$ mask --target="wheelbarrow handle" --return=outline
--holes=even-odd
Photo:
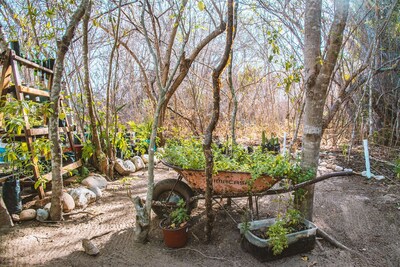
[[[264,192],[257,194],[253,194],[256,195],[271,195],[285,193],[297,190],[298,189],[320,182],[329,178],[343,176],[357,175],[359,174],[352,171],[344,171],[342,172],[336,172],[325,174],[314,179],[310,180],[297,184],[293,186],[289,186],[288,188],[283,188],[272,190],[270,189]]]

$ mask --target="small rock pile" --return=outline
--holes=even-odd
[[[125,160],[119,158],[116,160],[114,168],[120,175],[125,176],[143,169],[147,166],[149,157],[146,153],[145,155],[139,156],[135,156],[131,159]],[[155,157],[155,163],[157,164],[159,160]]]
[[[77,208],[85,208],[91,203],[96,201],[102,197],[102,190],[106,188],[108,183],[106,179],[102,176],[98,174],[92,174],[86,178],[82,182],[82,186],[68,190],[68,192],[63,192],[61,197],[62,207],[64,213],[68,213]],[[42,222],[49,220],[49,216],[51,205],[51,197],[45,199],[46,204],[42,207],[36,210],[32,208],[22,210],[20,214],[12,214],[12,218],[14,222],[21,221],[26,221],[35,219]],[[44,203],[40,200],[35,203]]]
[[[352,171],[352,169],[344,168],[338,165],[334,164],[336,157],[333,153],[321,152],[320,155],[320,157],[318,169],[318,174],[321,175],[328,173],[331,173],[332,171],[336,172],[347,171]]]

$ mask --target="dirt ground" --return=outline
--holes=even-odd
[[[400,266],[400,183],[393,176],[381,181],[369,180],[360,176],[331,178],[315,185],[314,220],[316,225],[348,247],[362,254],[362,257],[342,249],[335,248],[323,239],[319,239],[320,245],[310,252],[267,263],[260,263],[249,254],[241,250],[239,229],[230,216],[239,223],[243,215],[241,209],[234,204],[229,210],[230,217],[220,206],[215,205],[216,217],[212,241],[209,245],[202,242],[204,221],[204,203],[200,200],[198,208],[194,210],[195,222],[190,231],[190,238],[186,247],[181,249],[169,249],[164,246],[161,231],[158,227],[159,220],[153,213],[154,219],[149,242],[145,245],[133,243],[133,231],[135,217],[133,205],[126,193],[126,186],[119,181],[110,183],[102,199],[86,208],[84,213],[76,213],[83,210],[74,210],[62,223],[42,223],[35,221],[25,222],[18,224],[8,232],[1,232],[0,253],[0,266],[23,266],[27,265],[46,266],[231,266],[391,266],[396,267]],[[146,172],[138,172],[130,182],[133,193],[144,197],[146,192]],[[276,197],[267,196],[260,199],[260,217],[264,218],[272,215],[277,205]],[[93,241],[100,249],[100,254],[95,257],[84,254],[81,243],[82,239],[96,237]],[[156,172],[156,180],[175,177],[176,172],[163,168],[158,168]],[[241,207],[246,206],[246,198],[233,200]],[[337,162],[341,160],[338,155]]]

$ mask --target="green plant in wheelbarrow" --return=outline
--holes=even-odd
[[[261,148],[258,148],[250,154],[241,145],[232,146],[228,156],[221,148],[214,144],[212,148],[214,161],[214,175],[225,172],[245,172],[243,183],[238,193],[244,193],[252,191],[256,186],[265,190],[279,180],[286,179],[297,182],[301,169],[298,162],[289,160],[291,158],[281,155],[273,155],[269,153],[264,153]],[[194,138],[189,139],[174,139],[168,140],[163,152],[158,154],[158,157],[163,159],[163,162],[168,166],[174,166],[182,170],[177,172],[186,179],[189,185],[180,179],[164,179],[157,183],[154,188],[153,199],[156,203],[153,207],[154,212],[160,217],[169,212],[165,212],[168,208],[168,204],[175,203],[180,199],[191,202],[187,210],[189,211],[196,207],[196,201],[192,201],[195,194],[204,190],[201,178],[191,183],[190,180],[190,175],[197,175],[196,171],[200,171],[205,169],[205,159],[201,140]],[[183,170],[189,170],[190,172],[183,173]],[[167,205],[158,205],[163,203]]]
[[[189,226],[188,224],[190,217],[187,212],[186,202],[181,198],[177,203],[176,208],[169,214],[168,218],[163,219],[160,223],[160,228],[162,229],[164,237],[164,242],[167,247],[174,248],[179,248],[185,246],[187,242],[188,238],[188,230]]]

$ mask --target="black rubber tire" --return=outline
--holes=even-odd
[[[157,183],[154,188],[153,195],[153,201],[167,202],[166,201],[170,193],[172,193],[170,197],[171,201],[169,202],[175,202],[175,203],[179,201],[179,199],[184,199],[187,203],[194,194],[193,190],[185,183],[176,179],[166,179]],[[152,208],[153,210],[159,218],[163,218],[167,217],[173,208],[164,207],[158,206],[153,206]],[[197,201],[195,201],[189,205],[188,210],[188,214],[190,215],[191,210],[197,206]]]

